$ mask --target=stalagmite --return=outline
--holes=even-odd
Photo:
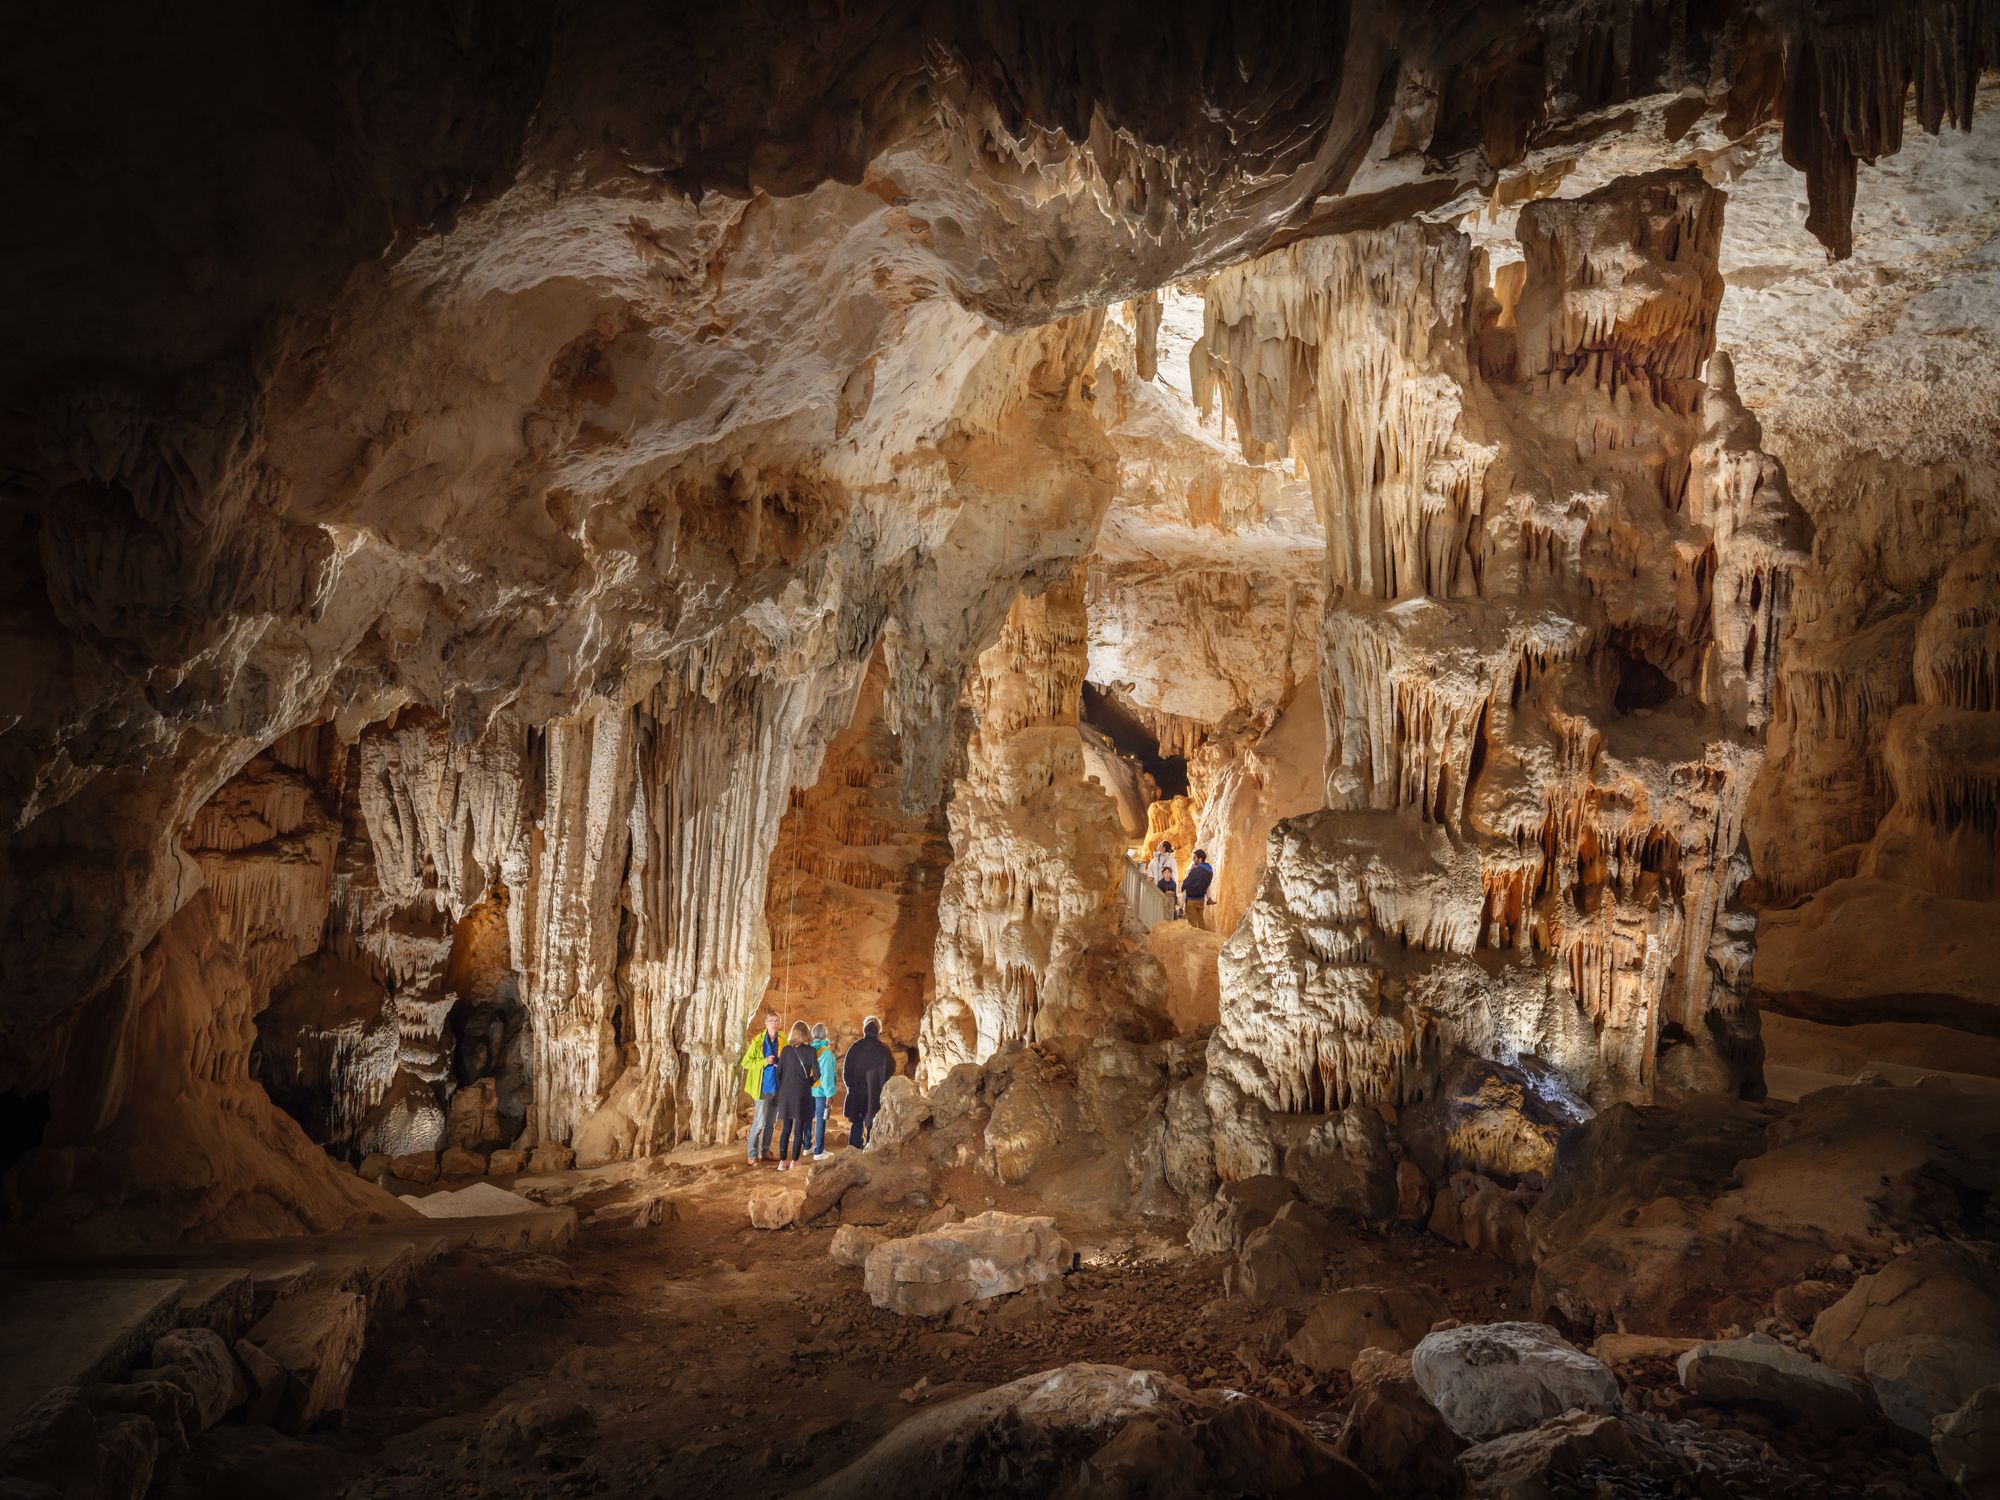
[[[939,895],[936,989],[918,1040],[922,1080],[935,1084],[957,1063],[984,1061],[1004,1044],[1022,1039],[1080,1046],[1101,1035],[1146,1037],[1159,1023],[1160,996],[1138,988],[1118,936],[1124,843],[1111,799],[1086,776],[1077,714],[1087,658],[1083,579],[1075,578],[1013,604],[998,642],[982,654],[969,689],[976,726],[967,747],[965,776],[953,789],[948,815],[953,856]]]

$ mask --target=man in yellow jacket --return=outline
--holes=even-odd
[[[781,1018],[775,1010],[765,1014],[763,1029],[751,1033],[740,1063],[745,1075],[744,1092],[754,1103],[753,1119],[747,1146],[747,1162],[753,1166],[766,1154],[777,1116],[777,1081],[776,1062],[782,1047],[780,1036]]]

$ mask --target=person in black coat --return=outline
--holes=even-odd
[[[850,1147],[865,1147],[871,1138],[874,1121],[880,1106],[883,1087],[895,1069],[891,1050],[879,1039],[880,1023],[870,1016],[864,1024],[863,1036],[850,1047],[844,1060],[843,1079],[847,1092],[845,1111],[850,1123]]]
[[[809,1028],[803,1021],[792,1027],[789,1043],[777,1058],[777,1104],[781,1127],[779,1150],[779,1170],[789,1170],[802,1155],[811,1133],[814,1110],[812,1087],[818,1076],[817,1057],[811,1045]]]

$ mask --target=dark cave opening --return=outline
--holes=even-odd
[[[1188,795],[1189,787],[1186,757],[1163,754],[1156,737],[1140,718],[1108,692],[1087,681],[1082,686],[1081,715],[1083,722],[1105,736],[1118,752],[1134,762],[1155,781],[1162,799]]]

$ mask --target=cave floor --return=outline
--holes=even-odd
[[[910,1321],[870,1305],[859,1273],[827,1258],[836,1224],[765,1232],[747,1226],[746,1190],[773,1170],[747,1168],[730,1147],[675,1155],[674,1217],[649,1229],[583,1229],[567,1252],[468,1251],[430,1272],[406,1308],[377,1324],[357,1372],[343,1427],[307,1440],[324,1454],[318,1478],[352,1496],[694,1495],[792,1492],[838,1469],[920,1405],[1080,1359],[1163,1369],[1196,1383],[1254,1390],[1330,1436],[1346,1394],[1345,1378],[1299,1389],[1304,1372],[1280,1359],[1268,1367],[1255,1348],[1283,1318],[1222,1295],[1223,1258],[1190,1255],[1181,1222],[1111,1217],[1095,1208],[1088,1170],[1028,1190],[999,1187],[977,1173],[946,1174],[945,1194],[969,1214],[989,1207],[1053,1213],[1084,1261],[1054,1295],[1006,1298],[958,1320]],[[1353,1224],[1341,1233],[1328,1261],[1336,1285],[1419,1280],[1436,1288],[1460,1318],[1523,1316],[1526,1276],[1412,1231],[1375,1233]]]
[[[229,1423],[208,1432],[169,1495],[328,1497],[728,1496],[793,1493],[840,1469],[921,1406],[1077,1360],[1162,1369],[1194,1384],[1254,1391],[1332,1440],[1350,1402],[1345,1375],[1318,1382],[1276,1353],[1287,1316],[1223,1294],[1224,1258],[1191,1255],[1182,1222],[1108,1213],[1099,1163],[1077,1162],[1035,1183],[1008,1189],[973,1171],[941,1174],[939,1199],[971,1214],[989,1207],[1053,1214],[1084,1262],[1048,1294],[1026,1293],[932,1322],[906,1320],[869,1304],[858,1272],[828,1258],[836,1224],[762,1232],[747,1225],[748,1188],[775,1175],[725,1148],[682,1152],[652,1165],[651,1192],[665,1182],[673,1214],[651,1228],[584,1227],[565,1251],[466,1249],[428,1271],[407,1304],[372,1328],[341,1425],[297,1441]],[[1620,1369],[1629,1401],[1660,1416],[1726,1430],[1749,1464],[1701,1493],[1731,1496],[1918,1496],[1936,1492],[1916,1477],[1926,1465],[1862,1432],[1832,1438],[1751,1413],[1690,1406],[1664,1360]],[[1424,1284],[1462,1321],[1530,1317],[1526,1273],[1402,1227],[1377,1232],[1355,1222],[1337,1223],[1327,1251],[1329,1285]],[[574,1173],[579,1218],[631,1196],[631,1186]],[[916,1213],[883,1230],[913,1229]]]

